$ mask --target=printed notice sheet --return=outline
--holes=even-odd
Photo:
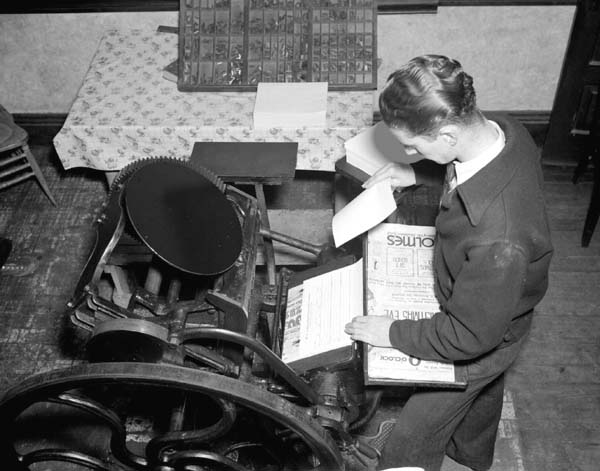
[[[434,294],[434,278],[432,266],[435,232],[433,227],[383,223],[368,232],[367,245],[366,269],[367,277],[367,315],[383,315],[398,319],[408,319],[415,320],[432,317],[440,308]],[[396,349],[367,346],[367,372],[370,379],[393,382],[399,380],[405,381],[442,383],[455,381],[455,369],[452,363],[425,361],[411,357]]]
[[[363,314],[363,261],[361,259],[353,264],[307,279],[303,283],[288,290],[288,295],[282,353],[282,360],[287,363],[349,345],[351,341],[344,331],[344,326],[353,318]]]

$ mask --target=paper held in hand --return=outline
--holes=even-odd
[[[417,320],[431,317],[439,310],[433,289],[432,259],[435,236],[433,227],[382,223],[367,233],[363,259],[307,279],[288,292],[287,311],[282,354],[282,359],[298,372],[347,359],[352,345],[350,338],[343,332],[345,324],[358,315],[384,315],[399,319]],[[462,387],[466,384],[465,372],[451,363],[424,361],[407,355],[396,349],[372,347],[365,344],[363,355],[365,385],[392,384]]]
[[[254,123],[254,128],[277,128],[326,127],[327,100],[328,82],[278,83],[262,82],[258,84],[253,115]]]
[[[384,180],[363,191],[334,215],[332,221],[332,232],[335,246],[339,247],[355,237],[367,231],[383,221],[396,209],[396,204],[389,181]]]

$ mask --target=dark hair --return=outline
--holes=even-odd
[[[388,126],[405,129],[415,135],[433,135],[444,125],[450,123],[469,124],[481,119],[481,114],[476,105],[476,98],[472,77],[465,72],[459,62],[440,55],[424,55],[412,59],[405,65],[391,74],[379,98],[379,105],[382,118]]]

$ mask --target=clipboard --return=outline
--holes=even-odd
[[[412,379],[384,378],[371,376],[369,372],[369,357],[368,352],[371,346],[362,342],[362,346],[361,353],[363,369],[364,386],[395,386],[420,387],[462,389],[466,388],[468,381],[467,367],[461,364],[454,363],[454,381],[416,380]],[[362,241],[363,253],[363,312],[366,316],[368,312],[368,274],[367,269],[369,262],[368,239],[368,233],[363,235]],[[420,360],[415,358],[415,362]]]

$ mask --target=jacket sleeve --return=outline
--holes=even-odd
[[[432,318],[415,321],[411,320],[396,320],[390,328],[390,341],[394,347],[409,355],[428,360],[454,361],[475,358],[499,345],[503,338],[513,317],[524,286],[527,267],[527,257],[523,250],[515,245],[503,242],[499,242],[489,245],[470,248],[465,262],[454,284],[451,295],[447,302],[443,312],[436,313]]]
[[[416,182],[417,185],[432,186],[442,186],[445,177],[446,169],[445,165],[442,165],[426,159],[421,160],[410,164],[415,172]]]

